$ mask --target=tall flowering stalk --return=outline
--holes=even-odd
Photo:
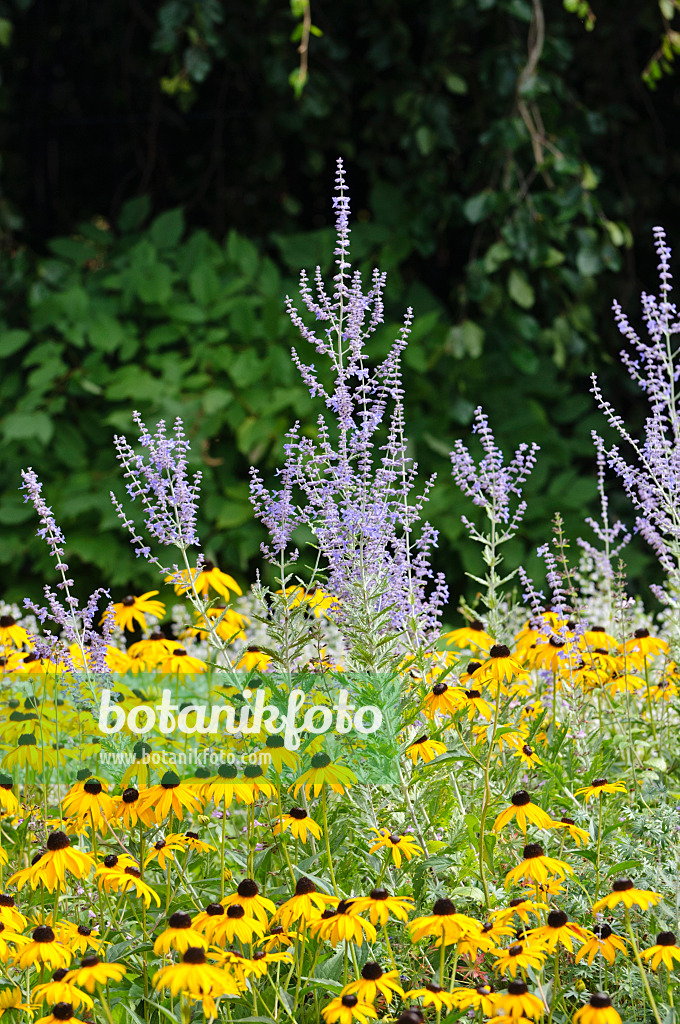
[[[104,627],[101,635],[94,626],[100,597],[110,597],[108,589],[98,588],[90,597],[85,607],[81,609],[78,600],[72,593],[74,582],[68,575],[70,571],[64,555],[65,538],[42,494],[42,485],[33,469],[29,467],[21,472],[25,502],[31,501],[42,525],[36,534],[46,541],[60,577],[56,586],[63,594],[63,600],[47,584],[44,588],[47,605],[39,606],[29,599],[24,599],[24,606],[33,611],[43,626],[48,619],[59,628],[59,635],[43,629],[43,636],[34,643],[34,653],[41,658],[52,658],[57,666],[61,661],[76,677],[82,673],[91,682],[92,673],[103,674],[108,673],[107,656],[113,610],[110,601],[104,620]],[[71,646],[77,647],[81,657],[75,662],[70,651]]]
[[[482,597],[488,613],[487,630],[498,641],[502,627],[500,588],[514,577],[516,570],[501,578],[498,571],[503,559],[499,548],[514,536],[526,511],[526,502],[522,498],[522,487],[534,468],[539,447],[536,443],[520,444],[509,464],[505,465],[504,454],[497,445],[486,415],[480,406],[474,412],[473,431],[479,436],[484,454],[478,464],[459,438],[451,454],[452,475],[458,487],[478,506],[484,509],[487,522],[486,529],[479,528],[465,517],[460,517],[470,537],[482,546],[482,556],[487,569],[484,578],[467,574],[486,589]],[[513,498],[520,500],[512,512]]]
[[[148,538],[143,537],[133,519],[128,516],[116,495],[110,491],[111,500],[131,538],[137,557],[143,557],[165,577],[186,587],[189,601],[198,613],[201,629],[207,632],[210,644],[219,652],[226,653],[229,644],[217,633],[221,619],[208,616],[209,602],[198,592],[195,585],[201,570],[203,559],[199,554],[195,568],[189,565],[189,548],[199,546],[197,523],[201,476],[200,470],[190,478],[188,470],[189,443],[180,416],[176,419],[170,434],[164,420],[159,421],[153,434],[147,427],[136,410],[132,418],[138,428],[141,453],[136,451],[126,437],[116,435],[114,441],[117,457],[124,471],[128,496],[141,507]],[[173,547],[180,553],[181,565],[163,566],[148,544],[147,539],[166,547]]]
[[[636,511],[636,529],[651,546],[667,576],[667,588],[652,588],[657,596],[673,610],[674,641],[680,643],[680,418],[678,410],[678,380],[680,368],[676,338],[680,325],[675,304],[670,301],[672,278],[670,267],[671,252],[663,229],[655,226],[654,233],[660,281],[659,296],[643,293],[641,298],[643,315],[648,335],[647,339],[640,338],[617,301],[612,304],[616,321],[631,350],[621,350],[620,357],[631,378],[645,395],[650,408],[644,426],[644,440],[638,440],[630,434],[623,419],[603,397],[596,376],[592,376],[592,392],[609,422],[632,450],[634,457],[629,463],[616,445],[605,450],[609,464],[621,479],[625,490]]]
[[[326,586],[338,601],[333,614],[348,643],[350,664],[375,670],[387,666],[399,653],[416,652],[434,641],[447,590],[442,576],[437,576],[430,592],[427,585],[433,577],[429,556],[437,541],[437,532],[426,522],[417,537],[414,531],[434,479],[426,483],[422,494],[412,499],[418,468],[407,453],[400,359],[408,341],[413,315],[408,308],[401,331],[386,358],[372,371],[368,364],[367,343],[383,320],[383,293],[387,275],[374,269],[370,289],[364,292],[361,274],[349,264],[349,202],[342,160],[338,160],[334,204],[336,215],[335,275],[330,295],[317,266],[313,286],[303,270],[300,281],[300,294],[307,309],[324,328],[317,331],[309,327],[288,297],[287,311],[302,336],[330,365],[333,386],[325,386],[315,366],[303,362],[295,349],[291,355],[312,397],[321,398],[332,415],[330,423],[320,414],[316,439],[302,435],[297,423],[287,436],[285,466],[280,470],[281,488],[269,490],[253,468],[250,493],[256,514],[268,529],[272,540],[262,548],[267,558],[279,564],[281,575],[296,553],[287,551],[296,525],[304,524],[312,529],[326,577]]]

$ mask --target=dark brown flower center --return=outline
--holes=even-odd
[[[490,657],[495,658],[506,658],[510,657],[510,650],[507,646],[503,645],[495,645],[491,647],[489,653]]]
[[[448,685],[445,683],[436,683],[432,688],[432,694],[435,696],[440,696],[444,694],[448,689]]]
[[[222,916],[226,913],[224,908],[221,904],[215,903],[211,903],[204,909],[208,916]]]
[[[530,803],[530,797],[527,791],[518,791],[512,795],[511,800],[512,804],[517,807],[521,806],[525,806]]]
[[[296,896],[301,896],[308,895],[317,891],[314,883],[308,877],[301,877],[296,884],[295,893]]]
[[[435,903],[432,912],[434,916],[450,916],[456,914],[456,907],[450,899],[446,898],[440,898]]]
[[[233,904],[228,907],[227,912],[227,916],[231,919],[241,919],[245,917],[245,910],[241,905],[237,904]]]
[[[564,927],[568,921],[568,917],[566,912],[557,910],[559,911],[552,911],[548,914],[547,923],[550,928],[557,929]]]
[[[601,1009],[607,1008],[611,1006],[611,1000],[608,994],[604,992],[596,992],[591,995],[589,1002],[591,1007]]]
[[[55,941],[55,934],[51,927],[42,924],[33,931],[32,936],[33,941],[40,943],[50,943]]]
[[[528,988],[525,982],[520,979],[515,979],[508,984],[508,994],[515,996],[521,996],[527,994]]]
[[[47,840],[47,849],[52,852],[64,849],[70,846],[70,841],[67,835],[61,831],[51,833]]]
[[[612,892],[622,892],[630,890],[634,888],[633,882],[629,879],[620,879],[613,882],[612,887]]]
[[[387,890],[383,888],[377,888],[370,891],[370,898],[373,900],[382,901],[388,899],[389,895]]]
[[[525,860],[532,859],[544,856],[544,850],[540,844],[527,844],[523,850],[523,857]]]
[[[184,963],[195,965],[201,965],[206,963],[205,951],[199,947],[188,947],[184,953],[182,959]]]
[[[55,1019],[62,1021],[70,1020],[74,1014],[74,1010],[71,1003],[63,1002],[59,1002],[52,1007],[52,1014]]]
[[[178,911],[169,916],[168,923],[169,927],[175,929],[187,929],[191,927],[191,917],[186,911]]]
[[[307,813],[304,809],[295,807],[290,809],[289,816],[297,820],[303,820],[307,817]]]
[[[380,965],[376,962],[367,962],[361,970],[361,975],[364,980],[375,981],[382,977],[383,973]]]
[[[523,948],[522,944],[517,943],[510,946],[508,950],[509,956],[514,957],[519,956],[522,952]]]
[[[97,955],[92,954],[85,957],[81,960],[81,966],[89,968],[90,967],[94,967],[100,964],[101,961]]]
[[[137,789],[130,787],[125,790],[122,795],[122,799],[125,804],[130,804],[134,803],[138,800],[139,796],[139,792]]]
[[[341,1002],[343,1007],[350,1008],[356,1007],[358,1003],[358,997],[354,994],[347,994],[342,997]]]
[[[239,884],[237,888],[237,893],[240,897],[247,898],[251,898],[259,894],[259,889],[257,883],[251,879],[244,879]]]
[[[674,933],[670,931],[665,931],[658,934],[656,939],[657,945],[666,946],[674,946],[676,943],[676,937]]]

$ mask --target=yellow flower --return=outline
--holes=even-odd
[[[654,656],[660,653],[667,654],[669,649],[668,644],[664,639],[652,637],[648,629],[640,628],[635,631],[634,636],[625,642],[623,646],[624,653],[633,653],[637,652],[641,655],[643,660],[649,655]]]
[[[183,820],[185,810],[192,814],[198,813],[201,806],[200,802],[187,784],[181,782],[176,773],[168,770],[163,776],[159,785],[146,788],[140,791],[138,806],[138,813],[142,820],[160,823],[172,812],[179,821]]]
[[[189,947],[183,954],[181,962],[160,969],[153,977],[153,984],[156,989],[165,988],[169,989],[172,995],[176,996],[182,993],[203,997],[205,995],[218,996],[228,991],[232,985],[231,977],[225,970],[207,963],[205,951],[202,947]]]
[[[661,902],[662,896],[651,891],[636,889],[632,881],[628,879],[623,879],[612,882],[612,891],[609,895],[599,900],[592,907],[593,914],[605,908],[613,910],[619,903],[623,903],[625,908],[630,908],[637,904],[643,911]]]
[[[98,868],[98,887],[108,892],[113,891],[125,892],[134,889],[137,895],[142,898],[147,908],[151,905],[152,898],[160,907],[160,899],[158,895],[146,882],[141,879],[141,873],[138,867],[130,864],[121,858],[121,863],[126,865],[118,868],[115,863],[120,859],[115,855],[108,855],[104,861],[104,868]],[[113,862],[109,868],[110,861]]]
[[[430,739],[426,733],[412,742],[409,746],[406,752],[411,759],[415,768],[419,759],[426,763],[428,763],[447,750],[446,744],[436,740]]]
[[[433,685],[423,702],[423,712],[427,718],[434,719],[437,713],[447,714],[453,716],[459,710],[463,697],[463,690],[451,687],[446,682],[438,682]]]
[[[608,994],[603,992],[595,992],[590,997],[589,1003],[577,1010],[572,1019],[575,1024],[621,1024],[621,1017],[613,1008]]]
[[[20,1010],[28,1013],[32,1019],[35,1010],[28,1004],[22,1002],[23,996],[21,990],[18,986],[5,986],[0,989],[0,1018],[9,1010]],[[37,988],[32,991],[33,998],[37,999]]]
[[[265,931],[266,924],[254,917],[248,917],[242,905],[232,904],[226,910],[225,914],[216,918],[217,923],[212,930],[212,941],[219,945],[233,944],[236,938],[243,945],[252,943],[255,935],[260,939]]]
[[[0,615],[0,646],[6,647],[12,645],[20,648],[25,644],[30,646],[31,640],[28,633],[22,626],[18,625],[14,617],[10,614]]]
[[[592,798],[599,796],[603,793],[609,793],[626,792],[626,787],[624,783],[620,781],[613,783],[608,783],[607,778],[599,778],[592,781],[590,785],[581,788],[576,791],[576,795],[585,795],[586,803]]]
[[[302,919],[306,922],[317,920],[328,904],[336,904],[338,898],[317,892],[315,884],[308,878],[302,877],[296,882],[295,895],[281,905],[272,918],[272,923],[280,922],[285,929],[289,928],[291,924]]]
[[[468,720],[472,721],[476,714],[489,721],[493,718],[493,709],[488,701],[484,700],[479,690],[475,689],[469,689],[463,691],[460,707],[467,711]]]
[[[250,645],[244,651],[234,667],[249,672],[254,670],[259,671],[264,671],[271,661],[271,656],[263,652],[256,645]]]
[[[542,847],[538,844],[528,844],[523,849],[523,861],[507,873],[505,881],[506,889],[514,883],[518,883],[520,879],[527,879],[539,884],[547,881],[550,873],[560,878],[564,878],[567,873],[573,874],[573,869],[567,863],[545,855]]]
[[[453,989],[450,994],[453,1005],[457,1008],[463,1010],[471,1009],[475,1011],[480,1010],[483,1017],[490,1017],[495,1011],[495,995],[491,985],[480,985],[473,989],[461,987]]]
[[[105,835],[108,831],[108,821],[114,817],[116,806],[114,800],[106,792],[106,785],[95,778],[91,778],[83,784],[73,787],[62,800],[62,809],[65,817],[74,818],[76,827],[80,829],[90,824]]]
[[[279,835],[288,830],[289,830],[294,837],[306,844],[308,833],[310,833],[319,840],[323,832],[321,828],[307,813],[305,809],[294,807],[274,825],[272,832],[274,836]]]
[[[611,928],[607,923],[594,925],[593,934],[578,951],[575,956],[575,962],[579,963],[584,957],[587,961],[590,966],[598,954],[604,957],[609,964],[613,964],[618,950],[627,956],[627,948],[625,942],[613,933]]]
[[[200,674],[207,671],[207,663],[188,654],[183,647],[175,646],[169,654],[156,666],[161,675],[167,676]]]
[[[497,950],[497,958],[493,966],[499,973],[504,974],[508,973],[514,978],[519,967],[525,971],[529,968],[539,969],[545,960],[545,956],[540,949],[531,949],[520,943],[516,943],[504,950]]]
[[[439,898],[434,905],[432,914],[417,918],[407,924],[412,942],[417,942],[426,936],[437,936],[436,946],[456,944],[462,936],[479,929],[478,923],[465,915],[457,913],[455,906],[449,898]]]
[[[508,984],[507,992],[494,994],[491,998],[493,1002],[495,1013],[501,1017],[510,1018],[514,1021],[518,1018],[537,1019],[544,1015],[545,1007],[541,999],[530,993],[525,982],[520,979],[515,979]]]
[[[272,900],[260,895],[257,883],[252,879],[246,878],[239,883],[236,892],[221,901],[223,906],[227,907],[237,905],[243,907],[247,917],[253,917],[266,925],[268,921],[268,914],[274,914],[276,907]]]
[[[343,988],[341,994],[354,993],[359,997],[360,1001],[374,1003],[378,995],[382,995],[389,1004],[395,993],[403,998],[404,994],[399,982],[399,970],[394,970],[384,973],[378,962],[370,961],[361,968],[361,978],[351,983]]]
[[[655,945],[641,952],[641,956],[646,960],[651,960],[651,965],[652,970],[656,971],[660,963],[663,962],[669,971],[674,969],[673,959],[680,961],[680,948],[677,944],[677,940],[674,932],[666,931],[658,934]]]
[[[308,927],[311,934],[336,945],[342,941],[351,941],[358,945],[363,945],[364,935],[372,942],[376,942],[376,931],[373,925],[359,917],[358,914],[350,914],[351,901],[340,900],[335,908],[327,908],[320,918],[308,922]]]
[[[64,885],[66,880],[66,871],[81,879],[88,875],[96,866],[91,856],[71,847],[70,838],[63,832],[59,831],[49,834],[47,841],[47,848],[36,864],[30,880],[36,879],[44,884],[51,893],[59,885]],[[8,885],[15,881],[20,889],[23,883],[17,876],[21,873],[17,872],[8,879]]]
[[[155,629],[148,637],[133,644],[128,648],[127,653],[133,661],[131,666],[134,672],[140,667],[150,670],[154,668],[178,646],[177,642],[166,638],[164,633],[159,629]]]
[[[147,625],[145,615],[149,615],[157,619],[162,619],[165,613],[165,605],[159,600],[149,600],[160,591],[154,590],[138,596],[128,595],[122,601],[113,605],[116,625],[125,630],[134,631],[136,624],[146,631]],[[107,613],[105,612],[101,619],[100,624],[106,619]]]
[[[326,1024],[353,1024],[354,1021],[364,1024],[371,1018],[377,1018],[377,1012],[369,1003],[361,1003],[356,995],[351,993],[334,998],[322,1012]]]
[[[575,842],[577,846],[590,843],[590,834],[585,830],[577,826],[573,819],[565,817],[558,822],[554,823],[553,827],[558,828],[563,828],[567,829],[570,836]]]
[[[44,770],[45,765],[55,765],[57,761],[57,752],[52,748],[45,746],[40,746],[34,732],[18,736],[17,746],[6,754],[2,761],[2,766],[9,769],[16,767],[30,767],[39,773]]]
[[[39,1019],[35,1024],[84,1024],[81,1020],[75,1016],[73,1004],[65,1002],[61,1002],[53,1006],[50,1014]]]
[[[52,928],[46,925],[42,925],[33,930],[30,942],[21,951],[16,960],[17,965],[23,969],[35,963],[45,964],[53,968],[68,967],[72,957],[71,951],[66,947],[55,941],[55,934]]]
[[[0,894],[0,922],[12,931],[21,932],[27,927],[27,918],[17,910],[15,899],[11,896],[4,894]]]
[[[156,859],[159,866],[163,872],[169,863],[175,860],[175,853],[183,849],[182,845],[177,842],[173,842],[168,839],[159,839],[153,846],[144,862],[145,868]]]
[[[353,898],[350,910],[350,914],[368,911],[370,921],[375,925],[379,924],[383,926],[387,924],[390,912],[400,920],[405,922],[413,908],[413,901],[410,897],[401,898],[393,897],[383,888],[372,889],[369,896]]]
[[[533,748],[528,744],[523,744],[522,747],[518,746],[514,755],[515,757],[519,757],[526,768],[533,769],[542,763],[540,759],[536,754]]]
[[[489,660],[483,663],[477,673],[484,678],[493,678],[499,684],[510,680],[516,675],[522,673],[522,667],[520,663],[512,654],[509,648],[505,645],[493,645],[489,651]]]
[[[194,569],[190,574],[187,570],[166,577],[164,581],[174,583],[175,592],[179,595],[188,593],[192,587],[192,579],[194,588],[197,593],[207,597],[210,586],[217,593],[229,600],[231,591],[241,597],[243,591],[233,577],[216,567],[212,561],[207,560],[202,563],[200,570]]]
[[[493,831],[499,831],[515,818],[519,827],[526,835],[527,822],[534,824],[537,828],[545,830],[554,827],[554,823],[547,813],[531,802],[529,794],[522,790],[513,794],[511,798],[511,805],[500,813],[494,822]]]
[[[443,635],[442,639],[446,640],[448,646],[454,645],[461,650],[481,650],[488,652],[494,643],[493,638],[487,633],[481,620],[475,619],[463,627]]]
[[[370,831],[375,832],[379,838],[369,850],[370,855],[381,849],[386,848],[391,852],[392,858],[397,868],[401,866],[402,854],[408,862],[418,853],[424,853],[423,849],[415,843],[409,835],[390,833],[387,828],[377,829],[371,826]]]
[[[585,931],[578,925],[569,921],[566,913],[560,910],[553,910],[548,915],[546,925],[531,930],[528,934],[528,938],[538,940],[539,944],[544,944],[550,953],[554,951],[558,942],[570,952],[573,952],[573,943],[575,939],[580,946],[586,939]]]
[[[421,999],[423,1007],[431,1007],[435,1010],[439,1011],[444,1010],[449,1011],[456,1005],[454,996],[441,987],[438,983],[432,981],[420,988],[410,990],[404,994],[404,999]]]
[[[311,760],[311,768],[298,779],[291,788],[296,798],[303,786],[307,797],[310,798],[312,791],[315,797],[319,796],[325,783],[335,792],[341,794],[358,780],[355,775],[347,766],[331,763],[331,759],[328,754],[321,752],[314,755]]]
[[[154,945],[154,954],[163,955],[174,949],[182,953],[186,951],[190,946],[207,948],[208,942],[192,925],[191,915],[184,911],[177,911],[168,918],[168,924],[164,931],[156,938]]]
[[[127,971],[123,965],[103,962],[97,955],[93,954],[82,958],[80,967],[72,970],[67,974],[64,980],[84,989],[92,995],[98,985],[107,985],[109,981],[116,982],[122,980]]]

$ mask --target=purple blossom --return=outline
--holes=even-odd
[[[183,550],[192,545],[199,545],[196,529],[201,473],[196,471],[192,481],[188,478],[187,457],[190,447],[180,416],[175,421],[172,435],[167,434],[165,421],[160,420],[153,435],[147,427],[136,410],[132,417],[139,429],[139,442],[147,454],[136,454],[132,446],[124,436],[115,435],[114,444],[127,481],[126,489],[131,501],[138,501],[143,510],[146,529],[151,538],[166,546],[175,546]],[[135,523],[126,514],[120,502],[112,492],[111,499],[123,523],[130,534],[137,555],[156,563],[150,556],[150,549],[138,532]]]
[[[414,312],[408,308],[401,330],[384,360],[372,370],[368,364],[367,343],[383,320],[383,293],[387,275],[374,269],[370,288],[364,293],[361,274],[349,264],[349,204],[342,162],[338,160],[334,206],[336,213],[336,270],[330,295],[317,268],[313,286],[303,271],[300,282],[300,298],[322,329],[308,327],[290,298],[286,299],[287,312],[305,340],[331,362],[333,387],[322,384],[314,364],[306,364],[294,349],[291,356],[313,398],[321,398],[332,417],[318,417],[316,438],[303,436],[297,423],[286,437],[284,467],[278,471],[281,487],[268,490],[256,470],[251,469],[251,498],[256,514],[269,531],[272,541],[262,549],[269,560],[282,562],[296,526],[310,526],[325,564],[328,588],[339,600],[338,622],[353,620],[356,629],[377,628],[381,636],[407,630],[412,643],[434,636],[448,592],[442,576],[433,577],[429,558],[438,534],[427,522],[417,538],[414,533],[434,478],[414,497],[418,468],[407,452],[400,359],[408,340]]]
[[[654,231],[660,281],[659,296],[642,293],[642,307],[648,338],[641,339],[616,300],[613,306],[616,321],[630,348],[621,351],[621,359],[631,378],[645,395],[650,409],[644,425],[644,440],[640,441],[632,437],[623,420],[602,395],[596,377],[592,377],[592,393],[610,423],[633,452],[633,460],[628,462],[617,445],[604,450],[609,464],[621,479],[625,490],[637,513],[636,530],[645,538],[657,555],[662,566],[668,572],[677,573],[680,550],[680,432],[677,385],[680,374],[680,363],[676,363],[678,335],[680,328],[676,307],[669,299],[671,290],[670,253],[663,228],[655,227]]]
[[[67,577],[68,567],[64,559],[64,549],[65,539],[42,495],[42,485],[33,469],[22,470],[24,502],[31,501],[39,517],[42,526],[36,534],[46,540],[51,554],[57,561],[56,567],[62,579],[55,585],[65,593],[61,599],[48,585],[44,587],[46,606],[38,606],[29,598],[24,598],[24,606],[32,611],[43,625],[48,619],[60,628],[59,635],[43,629],[43,636],[34,644],[34,651],[37,657],[63,661],[71,672],[79,674],[81,670],[74,662],[68,650],[68,645],[77,645],[91,670],[99,675],[108,673],[106,654],[110,642],[113,606],[110,601],[105,616],[103,633],[99,633],[95,627],[95,619],[101,597],[110,597],[109,591],[100,587],[92,594],[84,608],[80,609],[78,600],[70,593],[75,581]]]

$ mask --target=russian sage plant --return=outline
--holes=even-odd
[[[302,337],[330,366],[332,385],[326,386],[315,366],[304,362],[294,349],[293,359],[312,397],[321,398],[331,415],[318,417],[316,438],[304,436],[297,423],[288,434],[279,488],[268,489],[255,469],[251,471],[251,496],[256,515],[269,530],[271,541],[263,549],[265,556],[278,565],[283,591],[287,580],[286,568],[298,555],[289,549],[296,526],[305,524],[312,532],[326,588],[337,601],[330,613],[346,637],[349,667],[381,670],[406,654],[419,656],[436,642],[442,608],[448,595],[442,575],[434,577],[429,557],[438,533],[425,521],[417,535],[416,528],[433,479],[414,497],[418,467],[407,454],[400,359],[407,344],[413,313],[408,308],[401,330],[384,360],[371,369],[366,345],[383,320],[383,293],[387,275],[374,269],[370,288],[365,292],[360,272],[350,268],[350,205],[342,162],[338,159],[334,205],[336,213],[335,272],[329,294],[318,266],[312,284],[303,270],[300,280],[300,298],[319,326],[309,327],[289,298],[287,310]]]
[[[609,422],[632,451],[633,458],[629,462],[616,444],[607,449],[598,438],[598,443],[606,453],[609,464],[622,481],[624,488],[636,511],[635,527],[653,549],[666,575],[666,587],[652,587],[653,592],[669,609],[672,625],[672,639],[675,645],[680,644],[680,423],[677,388],[680,369],[677,340],[680,325],[675,304],[670,301],[672,278],[670,267],[671,252],[667,244],[664,230],[657,226],[654,231],[660,281],[659,296],[642,293],[642,308],[648,339],[640,338],[617,301],[612,304],[619,329],[629,343],[630,350],[621,350],[620,357],[631,378],[644,394],[649,406],[644,426],[644,440],[639,440],[631,435],[623,419],[603,397],[596,376],[592,376],[592,392]]]

